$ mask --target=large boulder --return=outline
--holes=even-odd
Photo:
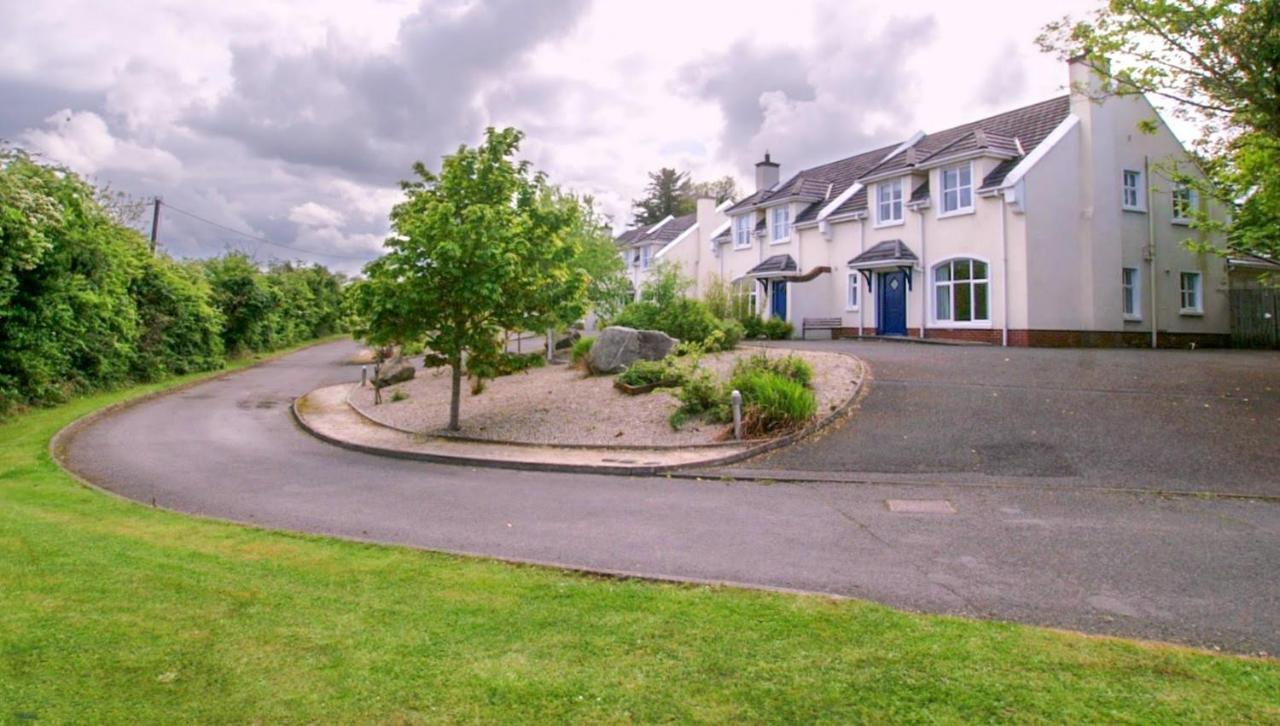
[[[414,378],[416,372],[414,366],[405,359],[397,352],[394,356],[380,364],[376,370],[373,382],[374,387],[380,388],[408,381]]]
[[[678,341],[659,331],[641,331],[621,326],[611,326],[604,329],[593,343],[587,362],[595,374],[607,374],[620,372],[638,360],[661,360],[673,350]]]

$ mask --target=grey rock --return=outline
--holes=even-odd
[[[408,381],[414,378],[416,371],[413,365],[406,360],[397,352],[395,356],[379,365],[374,378],[373,384],[376,388],[380,388]]]
[[[604,329],[596,339],[588,357],[588,363],[593,373],[604,374],[620,372],[637,360],[659,360],[671,352],[677,341],[664,333],[657,331],[641,331],[621,326],[611,326]]]

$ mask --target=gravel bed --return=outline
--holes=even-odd
[[[724,440],[727,426],[692,420],[677,432],[666,421],[679,404],[666,388],[638,396],[625,395],[613,388],[613,376],[587,376],[581,371],[562,364],[523,372],[493,380],[480,395],[471,396],[466,378],[461,406],[461,434],[476,438],[544,444],[655,446],[699,445]],[[448,419],[450,381],[447,368],[419,370],[416,379],[383,390],[383,404],[374,407],[372,388],[355,390],[349,399],[362,413],[383,424],[420,433],[434,433],[444,429]],[[818,417],[825,416],[853,395],[863,371],[861,362],[849,356],[821,351],[784,351],[769,349],[768,354],[775,358],[791,352],[806,359],[814,368],[813,384],[818,403]],[[737,358],[750,355],[761,349],[748,348],[706,356],[701,365],[725,379]],[[397,390],[408,396],[403,401],[390,401]]]

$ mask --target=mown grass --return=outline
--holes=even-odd
[[[866,603],[733,590],[607,580],[416,551],[265,531],[199,520],[123,502],[81,486],[57,467],[46,451],[52,433],[82,414],[153,389],[141,387],[34,412],[0,426],[0,721],[97,722],[738,721],[1005,721],[1251,722],[1280,720],[1280,663],[1215,655],[1180,648],[1087,637],[1024,626],[909,614]]]

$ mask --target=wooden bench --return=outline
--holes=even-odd
[[[837,317],[833,318],[802,318],[802,339],[806,339],[808,330],[828,330],[833,331],[841,329],[843,326],[842,318]]]

